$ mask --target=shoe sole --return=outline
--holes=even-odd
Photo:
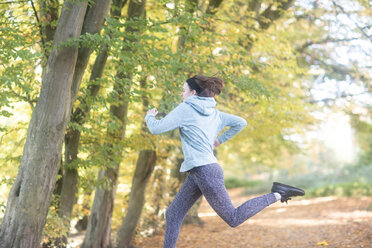
[[[272,189],[275,188],[278,190],[289,191],[287,190],[292,190],[296,192],[296,195],[292,195],[295,196],[303,196],[305,195],[305,191],[299,188],[284,184],[276,182],[274,182],[273,185]],[[292,197],[291,195],[290,197]]]

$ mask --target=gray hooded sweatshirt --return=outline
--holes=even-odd
[[[244,128],[247,124],[243,118],[222,112],[215,109],[216,103],[214,97],[208,97],[190,96],[173,110],[168,115],[158,121],[154,115],[148,114],[145,118],[148,128],[152,134],[160,134],[178,128],[181,139],[184,156],[184,161],[181,166],[180,172],[185,172],[195,167],[218,162],[213,153],[213,144],[219,133],[225,126],[231,127],[223,133],[218,139],[222,144],[230,139]]]

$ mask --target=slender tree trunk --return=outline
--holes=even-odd
[[[76,201],[76,196],[78,188],[78,171],[76,167],[74,168],[67,166],[63,179],[62,188],[60,208],[60,216],[70,219],[73,205]],[[83,125],[86,117],[90,111],[90,106],[86,103],[86,99],[92,97],[96,97],[101,86],[100,84],[92,84],[88,86],[88,93],[83,97],[82,97],[80,106],[76,108],[72,115],[71,121],[79,125]],[[65,139],[65,158],[66,164],[72,164],[78,157],[80,137],[81,134],[79,130],[70,129],[66,134]],[[102,43],[99,53],[95,60],[89,81],[92,82],[102,77],[108,56],[109,47],[105,44]],[[114,0],[111,12],[111,15],[117,18],[121,17],[121,10],[127,0]],[[104,11],[107,11],[107,8],[110,1],[106,1],[102,7],[102,2],[96,5],[96,8],[100,8],[102,12],[96,16],[100,17],[97,23],[101,23],[101,19],[104,18]],[[90,21],[86,17],[86,21]]]
[[[60,211],[60,216],[70,218],[73,205],[76,201],[76,197],[78,186],[78,172],[77,168],[71,168],[75,166],[70,166],[68,165],[76,161],[78,156],[80,139],[81,134],[79,130],[69,129],[65,136],[65,160],[67,167],[64,174],[63,179],[61,196]],[[94,64],[91,76],[90,81],[93,81],[102,76],[105,65],[107,60],[108,54],[108,50],[106,45],[103,45],[103,48],[97,57]],[[90,110],[89,105],[84,105],[76,109],[72,115],[72,120],[70,121],[79,125],[83,125],[85,121],[85,117],[89,114]],[[85,102],[85,99],[89,97],[93,97],[97,96],[100,88],[100,84],[96,84],[88,86],[88,92],[87,96],[83,97],[82,101]]]
[[[152,189],[151,200],[150,198],[151,203],[155,208],[154,212],[153,213],[154,218],[150,219],[149,225],[151,225],[154,230],[152,234],[154,235],[158,234],[160,230],[164,227],[164,220],[165,218],[161,210],[165,210],[165,207],[163,203],[163,197],[164,199],[166,181],[165,177],[166,175],[165,168],[160,166],[156,166],[154,170],[154,175],[152,183]],[[157,157],[157,161],[159,164],[159,160]],[[166,159],[161,159],[162,161]]]
[[[282,17],[286,10],[287,10],[294,5],[295,0],[277,0],[279,1],[275,1],[277,5],[270,4],[258,17],[258,21],[262,30],[265,30],[269,28],[273,22]]]
[[[88,225],[82,248],[108,248],[112,247],[111,236],[111,220],[113,209],[113,205],[116,188],[116,184],[119,171],[119,165],[113,168],[109,168],[105,171],[101,170],[99,173],[98,180],[103,180],[101,179],[108,178],[111,182],[111,189],[97,189],[95,194],[94,201],[88,223]]]
[[[111,163],[106,170],[101,170],[99,173],[99,179],[110,178],[110,188],[107,189],[97,188],[87,230],[82,247],[83,248],[101,248],[112,247],[111,238],[111,221],[115,194],[119,170],[120,161],[111,161]],[[119,70],[117,74],[118,81],[114,84],[114,93],[118,96],[117,103],[110,105],[110,113],[121,123],[120,132],[109,130],[108,135],[108,140],[115,143],[119,143],[124,138],[127,121],[126,122],[129,102],[129,97],[120,83],[123,79],[131,79],[132,74],[130,68],[125,72]],[[140,17],[145,13],[145,8],[146,0],[141,1],[131,0],[128,7],[128,20]],[[109,159],[113,157],[121,157],[120,150],[114,150],[113,143],[108,144],[112,149],[107,155]],[[140,32],[137,28],[132,27],[128,25],[125,30],[125,32]],[[136,50],[127,47],[123,48],[123,53],[134,53]],[[134,43],[138,41],[133,39],[127,41]],[[130,86],[126,90],[130,90]]]
[[[132,186],[127,213],[117,234],[118,238],[118,248],[129,248],[134,246],[131,243],[134,234],[140,218],[145,201],[145,190],[148,182],[152,174],[156,161],[156,150],[144,150],[140,150],[137,162],[135,171],[132,182]],[[145,95],[143,95],[142,100],[144,113],[146,113],[149,103],[148,97]],[[146,83],[146,77],[143,77],[140,81],[141,90],[145,90],[147,86]],[[146,129],[145,124],[143,121],[142,132],[147,132],[147,127]]]
[[[84,24],[82,30],[82,34],[94,34],[100,32],[103,26],[104,20],[107,15],[111,2],[111,0],[96,0],[90,3],[90,6],[85,17]],[[72,85],[71,90],[72,94],[71,103],[72,107],[77,97],[77,91],[79,90],[83,75],[88,64],[89,58],[93,50],[91,47],[83,47],[79,49],[78,54],[78,58],[76,66]]]
[[[58,0],[52,0],[48,1],[42,0],[38,0],[40,17],[40,27],[41,39],[42,43],[41,47],[43,50],[44,58],[42,61],[42,76],[44,75],[46,67],[47,60],[49,56],[57,25],[56,24],[58,20],[59,14],[59,10],[60,6]]]
[[[121,156],[121,154],[116,154],[121,152],[121,149],[115,148],[113,144],[121,142],[125,135],[127,120],[126,121],[129,101],[124,98],[127,97],[123,94],[123,90],[119,85],[115,84],[114,89],[122,97],[117,100],[121,103],[117,105],[110,105],[110,113],[120,122],[120,129],[117,131],[108,130],[108,141],[114,142],[105,145],[110,148],[106,155],[108,162],[106,170],[100,170],[98,177],[98,180],[108,179],[110,183],[109,188],[97,188],[96,191],[92,208],[84,241],[81,247],[84,248],[107,248],[112,247],[111,236],[111,220],[118,176],[120,161],[111,159],[116,157],[116,158]]]
[[[76,201],[76,196],[78,187],[77,186],[78,179],[77,172],[77,168],[69,168],[64,170],[64,172],[60,197],[59,216],[67,220],[70,219],[73,206]],[[80,137],[80,132],[76,130],[69,130],[65,137],[65,163],[67,166],[71,166],[72,161],[76,161],[77,158],[78,148]]]
[[[39,10],[40,16],[40,23],[41,33],[43,36],[42,40],[44,40],[43,48],[44,50],[45,58],[49,58],[49,53],[50,47],[49,42],[54,40],[53,39],[55,34],[56,29],[56,25],[55,22],[58,21],[59,4],[58,0],[52,0],[48,1],[42,0],[38,0],[40,11]]]
[[[188,31],[185,26],[181,25],[180,28],[177,44],[177,47],[178,51],[182,51],[184,49],[186,41],[186,38]],[[197,6],[198,0],[189,0],[185,2],[186,7],[186,11],[192,14],[195,12]]]
[[[140,218],[145,201],[145,192],[147,184],[150,178],[154,168],[156,160],[156,152],[153,150],[141,150],[139,154],[137,162],[135,171],[132,182],[132,186],[127,213],[118,232],[118,238],[119,242],[117,248],[128,248],[132,247],[131,242]]]
[[[251,0],[248,4],[248,11],[255,12],[255,18],[258,22],[260,31],[264,31],[268,29],[275,21],[282,17],[285,12],[291,7],[292,7],[296,0],[276,0],[274,4],[269,4],[264,11],[260,12],[261,7],[263,3],[261,0]],[[250,51],[254,45],[256,38],[251,36],[253,35],[248,33],[245,39],[238,42],[248,51]],[[257,28],[252,25],[252,30],[257,30]],[[253,67],[254,70],[257,70],[258,68]]]
[[[83,22],[87,6],[87,2],[76,2],[66,1],[62,10],[54,41],[54,46],[48,59],[47,66],[43,79],[41,94],[32,115],[18,175],[9,195],[6,212],[0,230],[0,248],[39,247],[43,229],[45,222],[60,163],[63,138],[70,115],[71,107],[71,88],[78,51],[76,47],[64,47],[56,48],[60,43],[80,36]]]
[[[81,134],[79,130],[69,129],[65,136],[65,163],[67,166],[63,177],[59,215],[64,218],[69,222],[73,206],[76,201],[78,177],[76,166],[68,166],[77,159],[80,138]],[[110,0],[96,0],[90,7],[87,12],[84,22],[82,33],[89,33],[93,34],[98,32],[101,30],[111,2]],[[87,67],[89,58],[92,52],[92,48],[80,48],[79,50],[77,62],[74,75],[72,90],[72,94],[77,95],[77,90],[80,86],[81,81],[86,68]],[[72,116],[72,122],[82,125],[85,121],[85,117],[89,112],[90,108],[86,105],[83,112],[81,108],[76,109]],[[107,57],[107,51],[99,54],[96,60],[95,67],[101,74],[96,76],[101,76],[103,71]],[[90,91],[90,96],[97,96],[98,90]]]
[[[92,192],[90,191],[86,191],[85,193],[84,191],[84,196],[83,200],[82,207],[84,214],[82,218],[78,220],[78,221],[75,226],[76,229],[80,232],[85,231],[87,228],[89,218],[89,214],[85,213],[88,212],[90,209],[90,204],[91,200],[90,200]]]

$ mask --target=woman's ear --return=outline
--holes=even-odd
[[[192,95],[196,95],[196,93],[197,95],[196,90],[192,90],[191,94],[192,92]]]

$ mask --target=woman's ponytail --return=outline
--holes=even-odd
[[[192,90],[196,90],[198,96],[205,97],[213,97],[220,94],[224,85],[224,83],[222,79],[215,77],[209,77],[201,75],[197,75],[187,80],[186,81]]]

